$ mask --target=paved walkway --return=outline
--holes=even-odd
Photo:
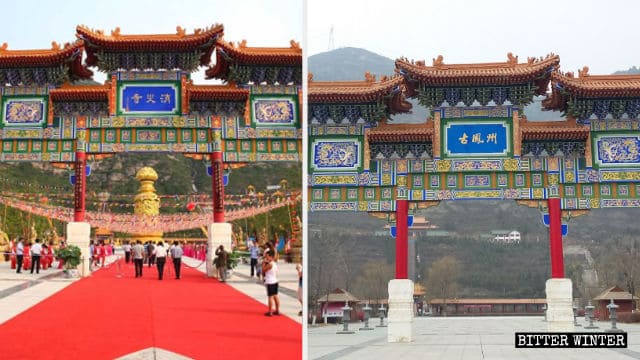
[[[628,332],[628,349],[515,349],[515,332],[546,332],[546,324],[541,317],[455,317],[441,318],[421,317],[414,319],[413,327],[414,341],[410,343],[392,344],[387,342],[387,328],[376,327],[373,331],[359,331],[362,323],[350,323],[350,330],[355,330],[356,334],[335,334],[342,329],[341,325],[320,325],[308,328],[308,359],[328,360],[339,359],[488,359],[539,359],[543,360],[566,359],[596,359],[600,360],[619,359],[640,359],[640,324],[619,324],[618,327]],[[601,332],[610,327],[610,323],[599,322],[595,324],[601,328],[589,331]],[[585,332],[590,330],[578,326],[576,332]],[[372,325],[379,325],[379,319],[373,319]],[[579,317],[579,323],[584,325],[584,319]]]
[[[54,261],[54,267],[46,270],[41,270],[39,274],[32,274],[24,270],[19,274],[10,268],[10,262],[0,262],[0,324],[3,323],[65,288],[78,279],[68,279],[63,276],[62,270],[56,269],[58,263]],[[297,314],[301,308],[297,298],[297,273],[293,264],[287,264],[280,260],[279,267],[281,313],[302,324],[302,317]],[[248,296],[266,305],[267,301],[266,291],[263,283],[250,278],[250,266],[241,263],[234,271],[233,275],[229,278],[227,284]],[[203,261],[185,257],[183,259],[185,265],[195,268],[204,273],[205,265]],[[106,262],[106,266],[118,266],[114,262],[119,256],[110,256]]]

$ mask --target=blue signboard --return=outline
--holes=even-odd
[[[511,145],[511,136],[510,125],[504,121],[499,122],[452,122],[444,125],[444,150],[443,154],[447,157],[494,156],[506,157],[510,155]]]
[[[135,83],[124,83],[119,85],[118,108],[118,113],[123,115],[144,114],[180,114],[180,93],[178,83],[147,83],[137,82]]]

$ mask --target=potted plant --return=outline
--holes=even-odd
[[[229,253],[228,254],[227,269],[229,270],[233,270],[238,264],[242,256],[242,254],[241,253],[234,250],[233,252]]]
[[[66,247],[59,249],[54,250],[55,255],[59,260],[64,261],[64,271],[68,277],[77,276],[77,272],[76,267],[80,264],[81,260],[81,251],[79,247],[74,245],[67,245]]]

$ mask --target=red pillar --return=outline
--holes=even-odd
[[[396,200],[396,279],[408,279],[408,200]]]
[[[212,174],[213,206],[213,223],[221,223],[225,222],[224,209],[224,195],[223,172],[222,151],[214,151],[211,155]]]
[[[76,154],[75,168],[75,172],[74,201],[74,222],[83,222],[85,217],[85,203],[86,181],[86,153],[81,151],[77,151]]]
[[[549,220],[550,246],[551,270],[551,278],[564,278],[563,251],[562,237],[561,204],[561,198],[548,198]]]

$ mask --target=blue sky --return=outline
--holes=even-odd
[[[221,22],[225,28],[225,39],[229,41],[239,41],[246,38],[248,46],[287,47],[292,39],[302,43],[303,32],[302,11],[302,0],[272,0],[268,1],[254,0],[178,0],[118,0],[100,1],[74,0],[52,1],[20,0],[0,0],[0,8],[3,14],[0,35],[0,43],[8,42],[9,49],[35,49],[50,48],[53,40],[61,44],[74,41],[76,25],[83,24],[95,29],[101,29],[108,33],[116,27],[120,27],[122,34],[175,33],[176,26],[180,25],[190,33],[196,28],[203,28]],[[195,76],[194,82],[202,82],[202,76]],[[95,76],[101,82],[105,76]]]
[[[640,32],[637,25],[640,8],[640,1],[624,0],[490,0],[477,1],[462,0],[308,0],[307,47],[309,55],[327,51],[329,44],[329,34],[332,26],[335,47],[359,47],[394,59],[402,56],[417,60],[426,59],[428,63],[442,53],[445,63],[505,62],[509,51],[518,56],[521,63],[528,57],[540,57],[552,52],[561,56],[561,70],[576,72],[586,64],[590,69],[590,74],[609,74],[617,70],[625,70],[634,65],[640,67]]]

